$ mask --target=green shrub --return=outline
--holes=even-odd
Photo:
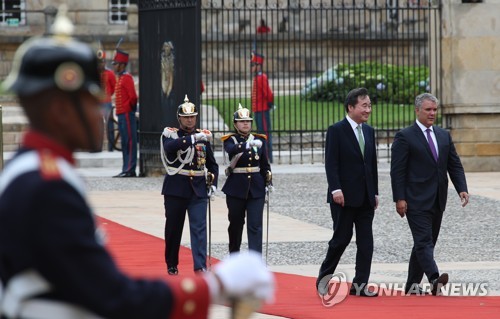
[[[363,87],[367,88],[374,103],[383,102],[395,104],[413,104],[415,96],[421,93],[428,92],[429,88],[429,68],[425,66],[397,66],[389,64],[383,64],[376,62],[363,62],[356,64],[344,64],[340,63],[334,67],[326,71],[321,75],[311,80],[301,91],[301,98],[312,101],[338,101],[343,103],[348,92],[357,87]]]

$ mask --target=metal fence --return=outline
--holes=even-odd
[[[312,0],[226,1],[202,1],[202,78],[205,88],[202,99],[201,125],[213,131],[217,137],[232,130],[232,116],[239,102],[250,109],[252,78],[249,61],[252,50],[265,55],[264,69],[275,95],[275,107],[271,114],[274,163],[289,163],[322,162],[324,158],[324,144],[327,127],[344,117],[343,100],[347,92],[354,87],[363,86],[369,89],[373,104],[373,112],[368,123],[376,128],[379,160],[389,160],[390,144],[396,131],[410,124],[414,119],[412,100],[417,94],[427,91],[440,96],[440,3],[420,0],[372,0],[316,1]],[[263,23],[271,31],[260,33],[256,29]],[[216,150],[222,149],[220,139],[216,138],[214,142]]]

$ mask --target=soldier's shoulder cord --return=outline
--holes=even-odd
[[[225,141],[231,137],[235,135],[235,133],[231,133],[224,135],[221,137],[221,141],[225,142],[223,141]]]
[[[165,138],[170,138],[177,139],[178,137],[178,133],[179,129],[178,128],[170,127],[165,127],[163,132],[163,136],[167,137]]]

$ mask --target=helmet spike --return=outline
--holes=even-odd
[[[67,17],[68,8],[66,4],[61,4],[58,9],[58,11],[54,22],[50,29],[51,33],[55,36],[66,37],[71,37],[74,30],[74,26],[70,19]]]
[[[195,104],[194,104],[190,102],[188,97],[187,94],[185,94],[184,103],[178,106],[177,114],[178,118],[180,116],[194,116],[198,115]]]
[[[251,117],[250,110],[242,106],[240,102],[239,105],[238,109],[233,115],[233,120],[236,121],[251,121],[254,119]]]

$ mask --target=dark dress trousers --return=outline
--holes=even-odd
[[[421,283],[424,272],[430,281],[438,277],[439,273],[434,257],[434,249],[439,233],[443,212],[446,206],[448,187],[448,173],[457,192],[468,192],[464,170],[449,133],[445,130],[436,126],[432,127],[436,138],[438,151],[438,162],[434,159],[426,137],[416,123],[412,126],[404,129],[397,133],[392,146],[391,169],[391,182],[394,202],[405,199],[407,203],[407,218],[414,242],[410,258],[407,284]]]
[[[171,175],[167,173],[164,180],[162,192],[164,199],[166,221],[165,226],[165,256],[167,267],[177,267],[181,240],[185,218],[187,210],[189,219],[191,246],[194,265],[194,270],[206,269],[207,241],[206,220],[208,197],[205,173],[205,168],[215,176],[213,185],[217,187],[218,173],[218,167],[210,143],[206,141],[200,141],[192,143],[192,134],[198,132],[189,133],[179,128],[176,135],[167,138],[162,136],[164,149],[168,159],[171,163],[168,168],[174,171],[182,164],[176,159],[179,151],[183,152],[190,148],[195,152],[192,161],[184,165],[181,172]],[[190,172],[194,175],[189,176]]]
[[[376,202],[375,198],[378,193],[378,181],[377,164],[374,129],[366,124],[362,125],[365,146],[364,157],[361,151],[357,138],[348,120],[345,119],[329,127],[326,138],[325,161],[325,167],[328,184],[327,200],[330,205],[333,224],[333,236],[329,242],[326,257],[320,268],[317,283],[325,276],[333,274],[343,253],[350,242],[353,234],[353,225],[356,230],[356,242],[357,246],[356,263],[356,273],[352,283],[366,284],[369,278],[373,251],[373,243],[372,224]],[[344,197],[345,205],[343,207],[333,202],[331,193],[335,190],[342,190]]]
[[[228,213],[229,225],[228,229],[229,241],[229,253],[240,251],[242,239],[242,234],[246,215],[247,223],[247,227],[248,243],[249,249],[262,253],[262,238],[263,212],[265,201],[266,173],[271,170],[267,152],[265,136],[260,134],[254,134],[254,139],[262,141],[262,147],[246,149],[246,144],[249,137],[237,134],[229,134],[222,137],[225,151],[227,152],[230,160],[239,154],[241,155],[235,166],[235,170],[227,178],[222,190],[226,195],[226,202],[228,209]]]

